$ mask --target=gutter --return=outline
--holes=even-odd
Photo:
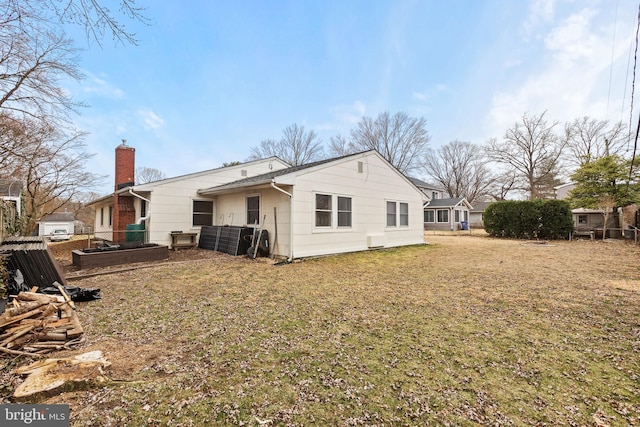
[[[293,226],[294,223],[293,218],[293,211],[292,198],[293,198],[292,194],[279,187],[275,183],[275,179],[272,179],[270,183],[272,188],[288,196],[290,200],[290,254],[288,260],[289,263],[293,260],[293,245],[294,241]]]

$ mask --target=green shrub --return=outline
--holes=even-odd
[[[484,224],[485,230],[490,236],[524,239],[559,239],[566,238],[573,230],[573,223],[571,211],[568,202],[560,200],[535,200],[531,201],[505,201],[493,203],[486,208],[484,216]]]

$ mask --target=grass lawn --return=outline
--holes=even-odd
[[[107,373],[112,381],[46,398],[41,403],[70,403],[72,425],[152,426],[259,425],[318,425],[542,425],[617,426],[640,425],[640,249],[629,244],[580,241],[539,244],[462,235],[440,236],[426,234],[427,245],[335,256],[276,266],[265,259],[254,260],[212,253],[210,259],[83,279],[71,284],[102,289],[102,300],[77,304],[88,342],[74,353],[100,349],[112,364]],[[6,373],[2,396],[5,401],[19,379]]]

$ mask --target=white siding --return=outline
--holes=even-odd
[[[396,171],[372,152],[359,157],[351,157],[342,162],[328,164],[324,168],[299,175],[296,179],[294,191],[294,258],[363,250],[368,250],[369,236],[379,236],[374,240],[383,241],[387,247],[424,243],[422,199],[421,193]],[[315,227],[315,193],[340,195],[352,197],[352,228],[324,229]],[[386,205],[387,201],[406,202],[409,208],[409,227],[386,227]],[[364,173],[358,173],[358,162],[364,162]],[[386,238],[380,239],[383,234]]]
[[[147,226],[150,242],[169,245],[171,243],[170,232],[179,230],[185,232],[199,232],[201,226],[192,226],[193,200],[213,200],[198,195],[197,190],[224,184],[244,178],[266,173],[272,170],[282,168],[286,165],[269,161],[269,162],[245,164],[215,170],[206,175],[187,176],[183,179],[169,180],[165,183],[161,182],[154,186],[149,198],[152,202],[147,208],[150,216]],[[214,200],[213,224],[219,225],[220,215],[225,214],[224,210],[220,211]],[[228,224],[232,220],[234,225],[242,225],[245,221],[244,217],[239,218],[234,215],[233,219],[226,216],[222,224]],[[246,171],[247,175],[243,176],[241,171]],[[139,216],[140,210],[136,209]],[[144,193],[140,194],[146,198]],[[243,212],[244,208],[238,211]]]
[[[147,216],[146,227],[148,241],[152,243],[171,245],[170,232],[179,230],[185,232],[199,232],[200,226],[193,226],[193,200],[214,200],[213,223],[219,225],[216,203],[214,199],[199,196],[197,192],[199,190],[224,184],[245,178],[262,174],[287,167],[285,163],[271,159],[263,161],[259,161],[202,172],[164,180],[153,183],[134,186],[133,192],[151,201],[147,205]],[[109,204],[113,203],[113,199],[108,199],[101,203],[95,203],[96,215],[95,231],[97,237],[111,240],[112,227],[109,226],[108,211]],[[141,199],[135,197],[134,202],[136,214],[136,221],[140,220],[141,210]],[[100,227],[100,210],[103,206],[105,210],[104,225]],[[240,219],[236,218],[232,225],[241,225]]]
[[[343,161],[330,162],[315,170],[311,169],[276,178],[278,187],[293,195],[294,214],[292,219],[290,213],[291,200],[287,195],[268,186],[244,190],[240,189],[234,194],[224,194],[216,196],[217,219],[217,225],[223,217],[226,225],[232,216],[234,225],[244,225],[246,221],[246,199],[248,195],[261,194],[261,219],[266,216],[264,227],[269,233],[270,245],[274,246],[275,237],[274,206],[277,214],[277,243],[272,249],[275,256],[296,258],[365,250],[373,246],[389,247],[424,243],[423,218],[423,195],[396,171],[374,153],[368,153],[362,156],[349,157]],[[316,193],[351,197],[352,227],[315,228],[315,197]],[[409,210],[409,225],[405,227],[386,227],[386,201],[407,202]],[[291,251],[291,220],[295,223],[293,229],[293,255]],[[363,162],[363,173],[358,173],[358,162]]]
[[[281,192],[271,188],[264,188],[256,190],[249,190],[233,194],[217,196],[215,202],[217,215],[215,219],[216,225],[254,226],[246,223],[246,196],[260,195],[260,218],[261,224],[268,233],[270,245],[274,254],[279,257],[288,257],[290,253],[290,200],[288,196]],[[285,191],[290,192],[291,188],[283,187]],[[277,243],[276,238],[276,215],[277,217]]]

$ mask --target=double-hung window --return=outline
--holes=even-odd
[[[315,196],[315,227],[322,228],[348,228],[352,227],[352,198],[345,196],[338,196],[330,194],[323,194],[317,193]]]
[[[338,227],[352,227],[352,200],[350,197],[338,196],[337,198],[338,202],[337,213],[338,223]]]
[[[409,224],[409,212],[408,203],[404,202],[388,201],[386,203],[386,227],[407,227]]]
[[[257,224],[260,224],[260,195],[254,195],[252,196],[247,196],[246,201],[246,206],[247,212],[246,210],[247,225],[249,226]]]
[[[201,200],[193,200],[193,214],[192,225],[196,226],[213,225],[213,201]]]
[[[449,221],[449,210],[445,209],[439,209],[441,210],[437,210],[437,222],[440,223],[448,223]]]
[[[434,223],[435,221],[435,214],[433,210],[425,210],[424,213],[424,222],[430,223]]]

